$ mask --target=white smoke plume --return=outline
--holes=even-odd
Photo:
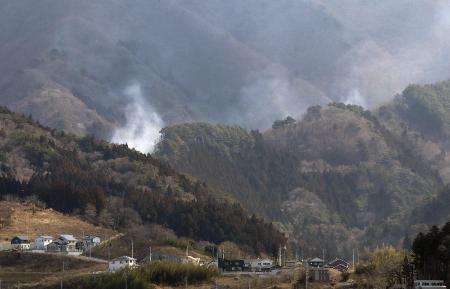
[[[142,89],[140,83],[134,83],[125,89],[124,94],[130,99],[130,103],[126,106],[125,110],[126,124],[122,127],[116,130],[111,141],[117,143],[128,144],[128,146],[144,153],[149,153],[153,152],[155,146],[160,137],[160,129],[164,126],[164,122],[152,106],[144,99]]]

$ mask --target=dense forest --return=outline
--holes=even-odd
[[[415,263],[418,277],[424,279],[433,279],[446,280],[448,286],[450,283],[450,221],[440,228],[436,226],[432,226],[428,232],[424,233],[419,233],[415,239],[412,248],[415,255]]]
[[[206,240],[218,243],[225,241],[231,241],[253,250],[257,254],[262,252],[275,253],[278,247],[285,242],[284,236],[272,225],[255,216],[248,213],[237,203],[217,198],[205,184],[176,172],[169,166],[163,164],[151,157],[130,149],[125,145],[114,145],[88,137],[80,138],[34,124],[29,118],[19,117],[2,108],[0,112],[0,126],[3,137],[0,141],[1,153],[0,196],[4,199],[15,197],[36,199],[55,209],[67,213],[81,214],[91,221],[107,226],[119,229],[142,224],[156,223],[174,230],[178,235],[198,240]]]
[[[280,221],[297,241],[312,254],[319,254],[323,248],[331,255],[350,254],[353,246],[375,246],[378,242],[400,243],[405,235],[418,233],[410,220],[412,210],[429,198],[434,198],[442,187],[443,183],[437,169],[430,165],[426,158],[418,153],[415,144],[393,132],[373,113],[359,106],[333,103],[325,107],[315,106],[309,108],[302,119],[296,120],[290,117],[275,122],[272,129],[263,132],[246,130],[240,127],[197,123],[175,125],[162,130],[162,140],[159,144],[155,156],[179,170],[204,180],[213,188],[231,193],[249,209],[263,214],[268,218]]]

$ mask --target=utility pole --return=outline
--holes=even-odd
[[[355,271],[355,252],[354,247],[352,251],[353,266],[353,271]]]
[[[134,258],[134,243],[132,238],[131,241],[131,257]]]
[[[322,249],[322,257],[323,263],[325,266],[325,249]]]
[[[308,289],[308,271],[309,263],[306,264],[305,273],[305,289]]]
[[[60,289],[63,289],[63,282],[61,278],[60,283]]]
[[[149,263],[153,262],[152,261],[152,248],[150,245],[149,250]]]
[[[278,255],[278,264],[281,268],[282,264],[282,248],[280,245]]]
[[[359,265],[359,248],[358,247],[356,248],[357,252],[357,265]]]
[[[107,247],[108,251],[107,249],[108,255],[108,263],[110,260],[110,252],[111,242],[108,242]]]
[[[63,259],[62,266],[62,271],[64,274],[65,270],[65,263]]]

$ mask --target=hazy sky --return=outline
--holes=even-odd
[[[299,119],[308,106],[338,101],[363,105],[367,108],[374,108],[390,100],[410,83],[429,83],[450,78],[450,7],[448,0],[178,0],[19,0],[0,1],[0,102],[8,105],[31,93],[40,85],[56,85],[64,87],[119,128],[113,139],[151,151],[160,126],[189,121],[204,121],[239,125],[252,129],[267,129],[275,120],[291,116]],[[143,140],[135,140],[143,134]],[[141,144],[148,138],[149,144]]]

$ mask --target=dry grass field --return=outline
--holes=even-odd
[[[0,204],[0,242],[7,242],[13,237],[19,235],[24,235],[30,238],[34,238],[40,235],[46,235],[71,234],[79,237],[90,234],[100,236],[103,240],[105,236],[109,237],[118,234],[111,230],[96,226],[86,222],[77,217],[62,214],[51,209],[46,209],[40,208],[30,203],[24,203],[1,201]]]

